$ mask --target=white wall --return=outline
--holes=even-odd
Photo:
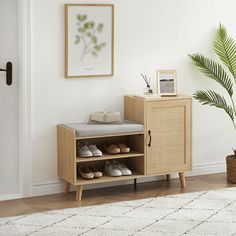
[[[139,73],[145,73],[155,79],[155,69],[176,69],[178,74],[178,89],[180,93],[191,95],[196,89],[207,88],[218,88],[215,84],[202,76],[192,65],[187,55],[194,52],[201,52],[211,57],[213,53],[211,46],[214,35],[220,21],[224,24],[232,36],[236,38],[235,26],[236,22],[235,12],[236,4],[235,0],[204,0],[199,1],[193,0],[123,0],[111,1],[103,0],[102,3],[115,3],[115,76],[110,78],[70,79],[64,80],[64,0],[33,0],[32,5],[32,57],[33,63],[32,74],[32,87],[33,163],[33,179],[35,186],[35,191],[40,194],[48,188],[48,192],[53,191],[57,178],[56,124],[67,122],[77,122],[86,121],[89,113],[93,111],[106,110],[114,110],[123,111],[123,96],[127,94],[142,93],[144,85]],[[224,158],[231,151],[231,147],[236,146],[235,139],[235,133],[229,120],[223,112],[209,107],[204,107],[194,101],[193,106],[193,163],[196,174],[224,171]],[[79,2],[88,3],[94,2],[90,0]],[[65,1],[69,3],[76,3],[79,1]]]

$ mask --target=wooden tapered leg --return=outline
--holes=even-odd
[[[83,186],[82,185],[78,185],[76,188],[76,201],[81,201],[82,195]]]
[[[65,181],[64,189],[64,193],[67,194],[70,192],[70,183],[66,182]]]
[[[185,172],[179,172],[179,176],[181,187],[181,188],[185,188],[186,186],[185,178],[184,173]]]
[[[134,179],[134,190],[138,189],[137,188],[137,179]]]
[[[166,181],[170,181],[170,174],[166,174]]]

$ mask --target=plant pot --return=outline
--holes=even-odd
[[[226,157],[227,174],[227,181],[232,183],[236,183],[236,160],[235,155],[230,155]]]

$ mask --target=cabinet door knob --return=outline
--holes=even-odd
[[[148,133],[149,137],[150,137],[148,145],[150,148],[152,139],[151,133],[151,130],[149,130]]]

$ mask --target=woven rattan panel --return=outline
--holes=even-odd
[[[185,146],[185,106],[176,106],[174,107],[153,107],[152,110],[151,126],[152,128],[152,144],[151,151],[152,165],[151,169],[155,170],[154,173],[158,168],[158,171],[163,172],[167,170],[169,171],[174,170],[179,167],[186,163]]]

